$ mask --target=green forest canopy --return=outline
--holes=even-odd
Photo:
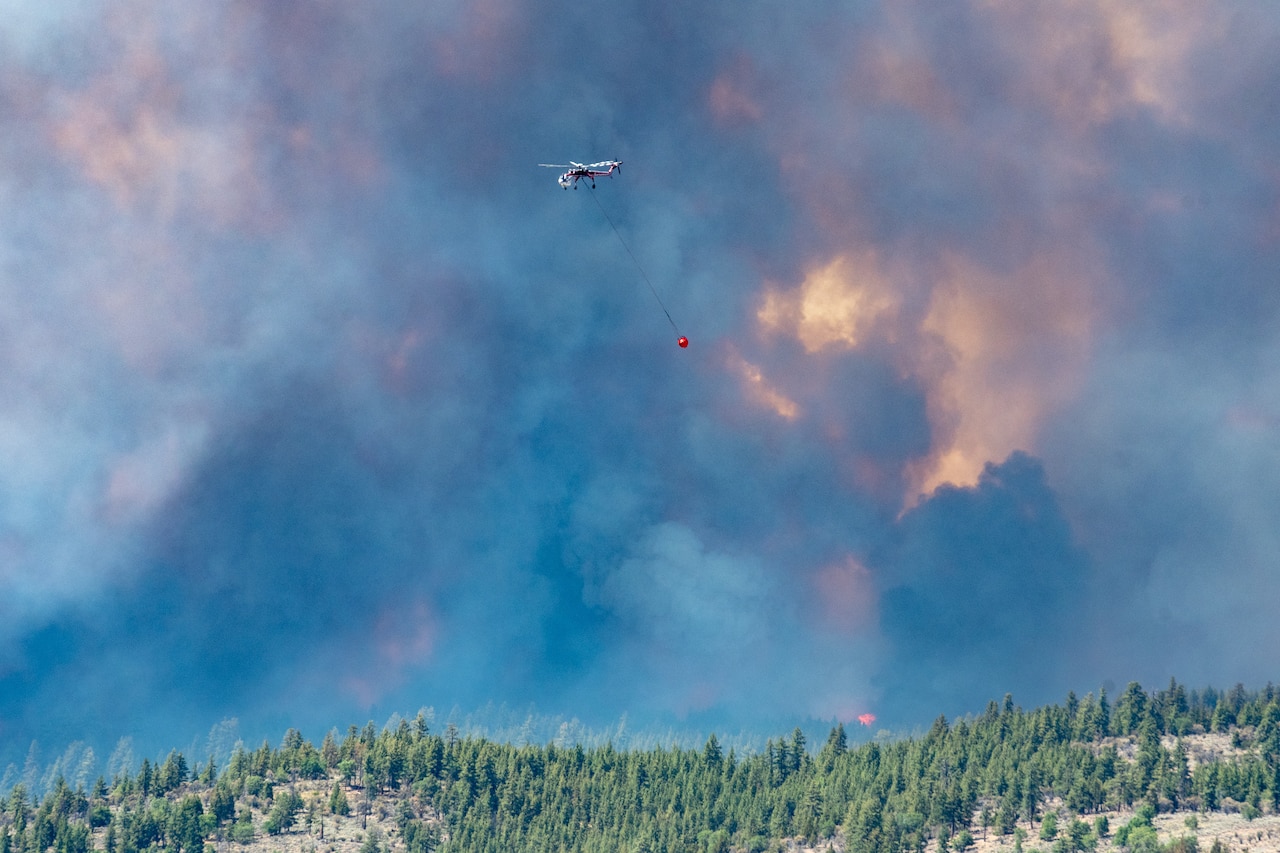
[[[179,751],[84,789],[60,781],[37,803],[20,784],[4,799],[0,823],[0,853],[141,853],[150,849],[202,853],[208,840],[248,842],[258,835],[290,832],[305,809],[309,827],[318,814],[343,814],[354,798],[364,810],[375,796],[389,803],[396,817],[394,847],[412,853],[434,850],[499,851],[761,851],[788,837],[817,843],[841,833],[854,853],[921,853],[932,841],[940,852],[971,846],[974,832],[1012,835],[1019,821],[1038,821],[1050,807],[1055,818],[1040,825],[1058,853],[1076,853],[1095,845],[1107,827],[1084,820],[1090,814],[1138,806],[1140,815],[1116,834],[1127,848],[1155,834],[1139,832],[1157,811],[1238,809],[1253,814],[1280,811],[1280,690],[1188,691],[1172,680],[1168,688],[1148,693],[1134,682],[1112,704],[1103,692],[1024,712],[1007,696],[977,716],[951,722],[940,716],[923,736],[850,747],[843,725],[836,725],[821,745],[809,744],[799,727],[750,757],[726,754],[713,734],[701,749],[510,745],[430,729],[422,716],[378,732],[372,722],[338,737],[332,731],[317,748],[291,728],[277,748],[237,749],[224,769],[210,761],[193,769]],[[1230,732],[1235,750],[1214,760],[1193,761],[1182,737],[1205,732]],[[382,849],[370,833],[365,853]]]

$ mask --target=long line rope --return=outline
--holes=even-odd
[[[648,286],[655,299],[663,311],[676,334],[681,340],[685,340],[681,334],[670,313],[662,301],[657,291],[633,252],[623,238],[614,222],[596,196],[593,188],[590,194],[614,232],[623,247],[631,258],[641,276]]]

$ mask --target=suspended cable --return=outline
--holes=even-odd
[[[593,185],[590,194],[626,252],[631,258],[640,275],[648,286],[651,292],[666,316],[673,330],[676,334],[679,346],[683,348],[688,346],[688,339],[680,333],[680,331],[651,281],[636,257],[622,236],[614,222],[596,196]]]

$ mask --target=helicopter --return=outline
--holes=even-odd
[[[542,167],[561,168],[568,170],[559,176],[558,183],[562,188],[567,189],[571,186],[576,190],[578,181],[584,179],[589,180],[593,189],[595,188],[595,177],[611,176],[616,171],[620,172],[621,160],[610,160],[586,165],[574,162],[567,164],[537,164]]]
[[[590,180],[591,189],[595,189],[595,178],[609,176],[620,169],[622,161],[614,159],[590,164],[583,164],[575,162],[568,164],[537,164],[542,167],[567,169],[557,180],[561,188],[568,189],[571,185],[576,191],[578,180]],[[625,250],[635,265],[637,270],[648,286],[677,336],[677,343],[680,348],[689,348],[689,339],[681,334],[673,319],[635,255],[631,250],[596,194],[590,194]]]

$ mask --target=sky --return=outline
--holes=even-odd
[[[740,727],[788,717],[911,726],[980,709],[1009,692],[1027,706],[1126,682],[1261,686],[1280,661],[1280,222],[1280,7],[1263,3],[958,0],[619,2],[603,6],[547,0],[271,0],[0,0],[0,759],[21,761],[31,743],[179,743],[228,717],[275,740],[291,725],[312,734],[394,711],[501,703],[598,720],[662,718]],[[568,191],[542,163],[621,159],[621,174]]]

